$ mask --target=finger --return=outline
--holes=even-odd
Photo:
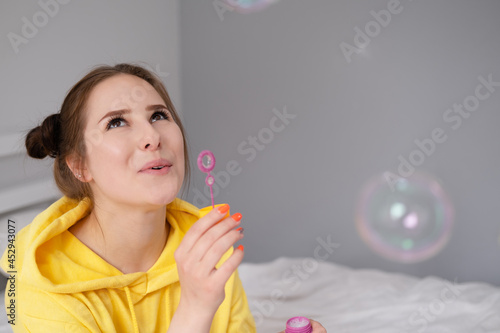
[[[236,248],[231,256],[213,273],[213,278],[214,278],[224,285],[240,264],[242,262],[244,255],[244,250],[242,244]]]
[[[195,260],[203,260],[207,253],[216,246],[217,247],[226,247],[223,253],[235,242],[225,245],[221,244],[215,245],[219,240],[227,235],[239,225],[242,217],[241,213],[237,213],[232,216],[221,221],[207,230],[204,234],[200,236],[196,243],[193,246],[189,254],[190,257]]]
[[[209,272],[213,270],[222,257],[237,241],[241,240],[244,236],[240,228],[235,230],[231,230],[221,237],[210,246],[204,254],[200,262],[200,268],[202,271]]]
[[[196,222],[191,227],[186,233],[179,247],[182,252],[189,252],[201,236],[211,227],[217,223],[222,220],[229,210],[229,205],[226,204],[211,211],[208,214],[201,218]]]
[[[328,332],[326,330],[319,322],[309,319],[311,323],[312,329],[312,333],[324,333]]]

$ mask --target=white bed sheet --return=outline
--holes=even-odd
[[[446,333],[500,333],[500,288],[482,283],[463,283],[449,281],[434,277],[421,279],[405,275],[372,270],[356,270],[328,262],[321,262],[311,258],[280,258],[272,262],[258,264],[244,263],[240,265],[239,272],[248,297],[250,308],[256,320],[257,331],[263,333],[283,331],[286,320],[291,317],[301,315],[320,321],[330,333],[364,332],[385,333],[419,332]]]

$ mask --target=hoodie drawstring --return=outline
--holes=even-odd
[[[134,328],[134,332],[136,333],[139,333],[139,330],[137,321],[134,308],[131,297],[130,290],[128,287],[125,287],[125,291],[126,293],[130,311],[131,313]]]

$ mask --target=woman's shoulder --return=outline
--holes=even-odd
[[[36,249],[46,242],[60,234],[66,230],[80,218],[85,215],[90,205],[89,199],[85,199],[80,201],[68,198],[64,196],[55,202],[35,217],[33,221],[16,233],[13,239],[10,249],[12,254],[15,247],[15,260],[16,268],[20,270],[23,267],[25,254],[34,255]],[[0,267],[6,272],[13,263],[9,263],[9,248],[7,248],[0,260]]]

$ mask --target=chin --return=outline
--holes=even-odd
[[[158,195],[152,195],[154,196],[148,198],[147,202],[149,202],[154,205],[163,206],[170,204],[176,197],[178,192],[173,192],[171,193],[158,193]]]

